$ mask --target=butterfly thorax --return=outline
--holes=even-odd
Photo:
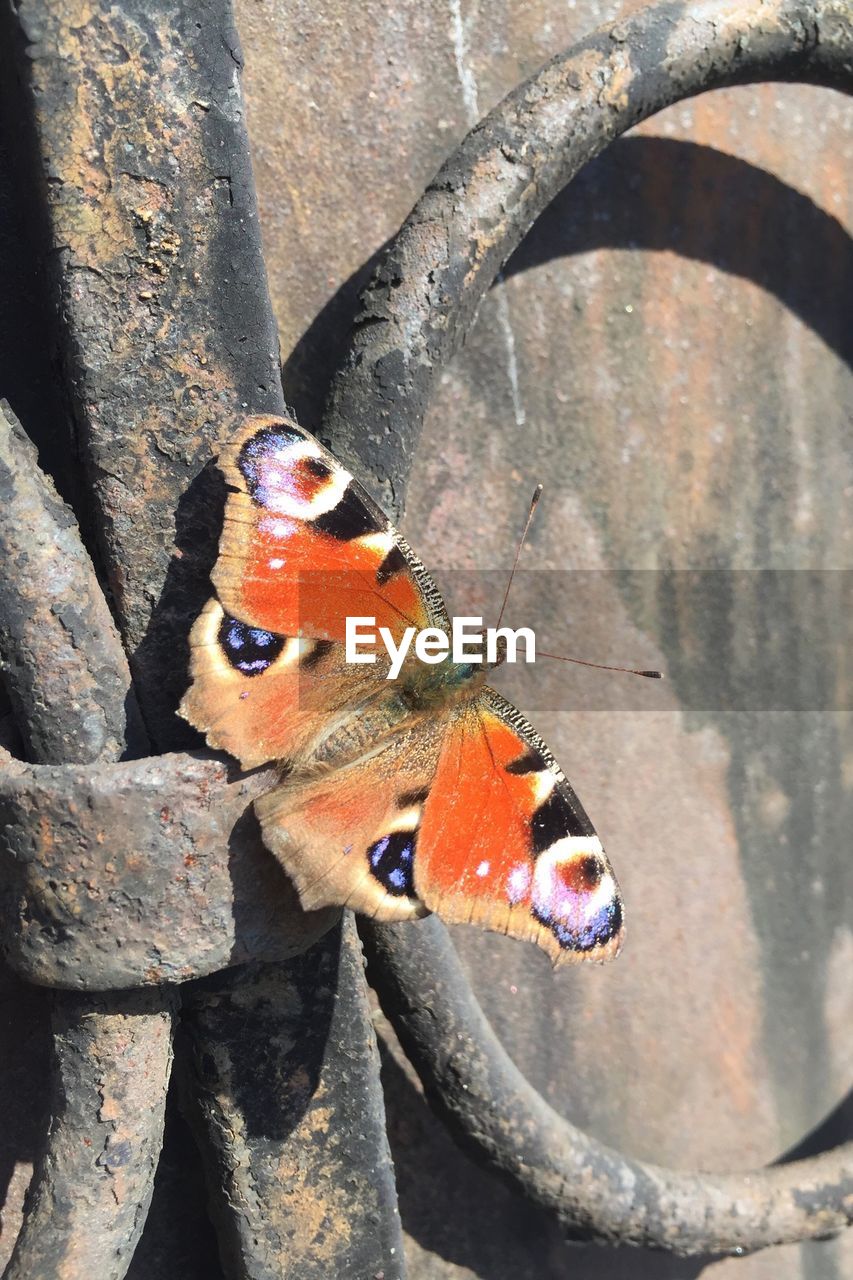
[[[445,705],[451,705],[477,696],[486,680],[483,663],[457,662],[448,657],[436,664],[428,664],[416,659],[410,660],[403,668],[396,682],[399,686],[400,696],[416,711],[431,712]]]
[[[409,727],[426,718],[437,720],[453,711],[458,705],[476,699],[486,680],[482,664],[457,663],[447,659],[438,664],[427,664],[414,659],[405,663],[398,677],[389,681],[374,698],[348,713],[345,719],[335,724],[312,753],[312,765],[342,767],[374,753],[385,740],[399,735]]]

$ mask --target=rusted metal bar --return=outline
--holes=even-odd
[[[138,752],[143,749],[144,737],[124,651],[77,528],[75,517],[37,466],[36,451],[8,406],[0,401],[0,560],[3,576],[0,580],[0,668],[31,758],[46,763],[85,762],[119,757],[131,745]]]
[[[747,1173],[714,1176],[677,1172],[633,1160],[594,1140],[557,1114],[524,1078],[503,1049],[474,998],[444,925],[433,917],[412,926],[362,924],[372,982],[433,1107],[463,1146],[525,1195],[551,1213],[570,1237],[658,1248],[681,1254],[740,1254],[782,1243],[833,1236],[853,1221],[853,1142],[816,1157]]]
[[[540,213],[581,168],[628,128],[674,102],[711,89],[761,80],[799,81],[849,90],[853,84],[853,21],[848,0],[783,0],[725,5],[713,1],[700,4],[662,3],[599,29],[518,87],[470,132],[437,174],[389,246],[364,294],[344,359],[333,383],[319,435],[346,462],[367,461],[375,498],[398,516],[403,511],[409,469],[438,374],[467,333],[480,301],[500,269]]]
[[[190,1072],[184,1082],[188,1109],[201,1132],[214,1139],[205,1145],[212,1196],[227,1274],[272,1280],[288,1273],[305,1280],[335,1277],[401,1279],[404,1265],[392,1165],[386,1139],[377,1047],[367,1007],[361,946],[350,914],[311,951],[285,966],[246,966],[227,988],[202,982],[196,989],[195,1015],[186,1032],[192,1048]]]
[[[186,684],[187,622],[209,594],[208,574],[218,536],[222,489],[204,466],[244,413],[282,410],[276,330],[269,306],[239,86],[240,49],[225,0],[89,3],[85,0],[24,0],[14,9],[21,70],[40,156],[55,304],[62,319],[59,340],[80,449],[92,493],[100,550],[149,732],[159,749],[186,746],[188,730],[174,712]]]
[[[218,477],[206,464],[246,413],[282,411],[276,332],[267,293],[238,78],[241,57],[226,0],[95,3],[23,0],[14,10],[48,209],[48,236],[62,352],[78,438],[93,497],[99,547],[149,735],[159,749],[181,750],[191,741],[174,708],[187,683],[188,626],[210,592],[208,575],[218,537],[223,494]],[[151,787],[176,781],[167,762],[144,762],[138,775],[42,777],[55,798],[54,819],[76,784],[80,798],[101,796],[101,816],[120,845],[118,871],[97,859],[102,911],[89,941],[84,920],[64,958],[78,985],[120,976],[104,959],[110,924],[135,941],[130,969],[135,975],[146,962],[143,919],[128,928],[126,917],[144,917],[145,868],[131,865],[115,825],[134,819],[144,847],[163,854],[153,880],[159,898],[156,937],[167,963],[149,950],[149,980],[182,973],[181,944],[169,937],[188,923],[173,886],[166,885],[168,833],[154,835]],[[278,1221],[286,1168],[301,1169],[313,1184],[315,1205],[334,1201],[358,1159],[364,1188],[372,1172],[386,1188],[391,1175],[381,1105],[365,1112],[357,1152],[334,1143],[318,1148],[316,1128],[262,1132],[268,1100],[264,1081],[244,1062],[239,1095],[260,1125],[254,1154],[240,1144],[238,1135],[205,1128],[204,1137],[226,1167],[249,1154],[258,1220]],[[270,968],[261,992],[233,971],[207,983],[202,1004],[187,990],[183,1014],[189,1036],[211,1002],[240,1001],[245,1022],[287,1035],[290,983],[286,970]],[[83,819],[76,831],[64,828],[65,877],[45,874],[52,852],[30,835],[21,837],[21,866],[35,897],[66,926],[96,826]],[[247,922],[228,918],[240,895],[225,883],[227,816],[217,856],[193,848],[177,882],[192,894],[194,873],[202,880],[192,932],[203,956],[202,921],[221,911],[212,950],[219,964]],[[329,1040],[324,1057],[327,1085],[344,1087],[357,1055],[366,1080],[376,1067],[370,1027],[356,981],[341,986],[335,1015],[352,1036]],[[377,1237],[390,1241],[400,1233],[396,1214],[386,1195],[327,1243],[328,1274],[346,1276],[349,1258],[373,1257]],[[265,1261],[247,1234],[239,1255],[229,1254],[232,1276],[255,1276]],[[280,923],[257,899],[244,954]],[[292,1236],[287,1265],[299,1274],[301,1253],[317,1249],[308,1221],[307,1234]],[[199,783],[212,766],[224,785],[224,766],[182,759],[178,767]],[[16,794],[20,814],[36,803],[24,779]],[[134,780],[145,792],[135,809],[127,785]],[[203,823],[174,839],[191,843],[205,828]]]
[[[79,996],[62,993],[55,1002],[52,1022],[56,1060],[51,1093],[51,1118],[47,1149],[39,1163],[25,1205],[25,1221],[3,1280],[56,1280],[56,1276],[123,1278],[145,1222],[162,1141],[165,1100],[172,1059],[171,1045],[174,998],[166,991],[158,990]]]
[[[270,780],[269,774],[239,775],[222,760],[182,753],[107,766],[47,768],[20,764],[0,781],[0,820],[4,828],[0,880],[0,935],[5,960],[23,979],[42,985],[86,991],[180,982],[254,959],[281,960],[300,953],[337,921],[338,910],[302,913],[290,882],[261,844],[258,826],[248,806]]]
[[[5,1274],[8,1280],[49,1280],[57,1275],[123,1277],[144,1223],[162,1139],[166,1093],[171,1063],[172,995],[160,990],[91,997],[55,996],[52,1014],[54,1056],[49,1133],[28,1194],[23,1226]],[[72,516],[37,466],[34,449],[6,405],[0,406],[0,661],[27,745],[37,760],[90,762],[117,756],[130,740],[138,749],[143,739],[124,652]],[[18,765],[5,771],[18,780],[24,773]]]

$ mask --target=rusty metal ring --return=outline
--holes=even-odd
[[[360,476],[374,479],[373,495],[399,517],[404,507],[408,475],[424,418],[442,368],[463,342],[482,299],[507,259],[545,208],[583,166],[629,128],[677,101],[717,88],[760,81],[795,81],[850,91],[853,87],[853,22],[847,0],[781,0],[723,7],[707,0],[703,5],[661,3],[597,30],[568,51],[554,57],[481,120],[445,162],[387,248],[361,300],[361,308],[331,388],[319,435]]]
[[[403,508],[409,467],[441,368],[463,341],[486,289],[537,217],[582,166],[631,126],[678,100],[713,88],[761,80],[801,81],[850,91],[853,87],[853,17],[845,2],[776,2],[764,5],[728,8],[662,4],[600,29],[522,84],[475,127],[441,169],[386,251],[365,294],[344,361],[331,389],[320,434],[338,454],[376,476],[375,494],[399,515]],[[583,1134],[554,1113],[515,1068],[484,1018],[441,922],[433,919],[407,931],[395,926],[362,925],[382,1002],[438,1113],[465,1148],[545,1209],[571,1234],[689,1253],[739,1253],[787,1241],[831,1235],[853,1221],[853,1143],[798,1164],[722,1178],[679,1173],[633,1162]]]

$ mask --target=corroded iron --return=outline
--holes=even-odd
[[[162,989],[78,997],[62,992],[56,1000],[52,1021],[55,1061],[50,1101],[51,1125],[46,1152],[36,1166],[35,1177],[29,1191],[24,1226],[5,1274],[5,1280],[49,1280],[96,1275],[107,1278],[124,1276],[145,1223],[162,1144],[165,1102],[172,1060],[172,1029],[176,1000],[175,993]]]
[[[628,1158],[590,1137],[561,1117],[527,1082],[502,1047],[472,995],[445,928],[433,917],[407,930],[398,925],[363,925],[372,976],[385,1010],[435,1109],[461,1143],[489,1166],[553,1215],[570,1237],[664,1249],[680,1254],[741,1254],[772,1245],[833,1236],[853,1222],[853,1141],[819,1156],[761,1171],[716,1176],[670,1170]]]
[[[187,1111],[200,1134],[214,1138],[204,1143],[214,1216],[219,1224],[222,1252],[233,1274],[276,1280],[299,1258],[299,1280],[324,1280],[328,1276],[367,1277],[384,1270],[389,1279],[402,1273],[401,1235],[390,1153],[385,1143],[376,1147],[369,1136],[376,1127],[384,1134],[378,1052],[366,999],[361,948],[352,916],[286,969],[286,986],[278,966],[245,966],[227,990],[219,983],[197,983],[192,991],[192,1015],[185,1024],[189,1055],[183,1082]]]
[[[5,1274],[9,1280],[41,1280],[96,1271],[106,1278],[123,1276],[144,1224],[162,1141],[175,997],[162,986],[152,991],[76,997],[56,991],[52,1011],[51,1133],[36,1165],[24,1224]],[[5,572],[0,585],[0,665],[32,757],[45,763],[30,767],[40,779],[26,826],[30,835],[68,856],[65,835],[75,800],[64,800],[56,817],[61,833],[48,831],[44,788],[39,784],[51,766],[65,779],[68,761],[98,773],[128,745],[140,749],[144,739],[124,651],[71,513],[39,470],[34,449],[6,405],[0,403],[0,483],[4,498],[0,520],[0,558]],[[26,893],[11,893],[27,927],[35,921]],[[26,775],[27,765],[6,761],[7,790]],[[0,884],[15,863],[8,844],[0,865]],[[14,820],[2,803],[4,845]],[[64,932],[60,925],[51,931],[51,944]]]
[[[5,777],[0,798],[5,853],[0,871],[0,909],[4,953],[11,966],[26,980],[53,987],[98,990],[180,982],[248,961],[283,959],[300,953],[330,927],[340,914],[333,910],[305,914],[299,910],[295,892],[277,864],[265,852],[249,805],[271,779],[269,773],[231,778],[225,761],[180,752],[138,761],[89,768],[17,766]]]

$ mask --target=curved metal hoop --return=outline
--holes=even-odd
[[[800,81],[849,91],[853,89],[853,14],[844,2],[809,3],[773,2],[743,8],[659,5],[600,29],[519,86],[473,129],[444,165],[389,246],[365,294],[345,359],[333,383],[321,432],[338,454],[371,468],[381,499],[399,513],[404,505],[407,474],[438,375],[464,338],[494,277],[538,216],[582,166],[633,125],[681,99],[715,88],[754,81]],[[366,924],[362,928],[384,1006],[438,1113],[467,1149],[547,1210],[572,1234],[687,1253],[741,1253],[775,1244],[831,1235],[853,1221],[853,1142],[822,1156],[767,1170],[723,1177],[683,1174],[628,1160],[559,1118],[516,1069],[487,1023],[441,923],[434,919],[414,929]]]
[[[634,124],[685,98],[722,87],[764,81],[800,82],[853,91],[853,20],[846,0],[771,0],[737,7],[706,2],[700,5],[658,4],[626,20],[602,27],[568,51],[553,58],[479,122],[441,168],[388,247],[361,301],[361,309],[331,388],[319,434],[341,458],[375,478],[374,495],[399,518],[404,506],[408,472],[440,371],[465,339],[482,299],[507,259],[545,208],[585,165]]]

